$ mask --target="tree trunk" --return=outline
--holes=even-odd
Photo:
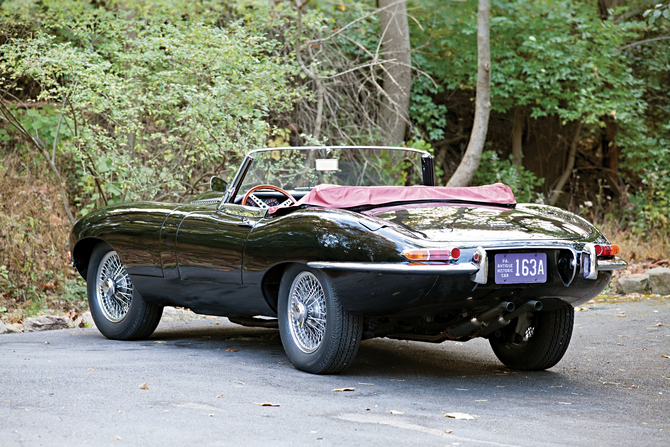
[[[521,107],[516,107],[515,109],[512,136],[512,164],[518,167],[522,167],[522,147],[523,129],[525,118],[525,113]]]
[[[384,61],[383,87],[385,94],[382,101],[379,124],[383,131],[386,144],[391,145],[400,145],[405,139],[405,135],[408,119],[411,83],[411,61],[409,31],[406,7],[406,3],[395,0],[378,0],[378,7],[383,8],[395,3],[397,4],[381,11],[380,16],[382,31],[382,45]]]
[[[618,172],[619,168],[619,159],[621,148],[617,146],[615,140],[618,129],[618,124],[609,116],[604,116],[605,127],[602,131],[602,140],[601,140],[603,156],[603,166],[606,170],[608,178],[608,185],[615,198],[621,199],[624,195]]]
[[[479,0],[478,17],[478,31],[477,35],[478,45],[478,65],[476,98],[475,117],[470,140],[464,156],[456,171],[448,182],[447,186],[467,186],[470,182],[479,165],[487,133],[490,110],[490,43],[489,36],[490,0]]]
[[[574,137],[572,141],[566,167],[563,173],[557,182],[556,186],[551,192],[548,201],[549,205],[555,205],[555,204],[562,193],[564,187],[572,172],[575,163],[576,153],[582,126],[581,121],[577,127]]]

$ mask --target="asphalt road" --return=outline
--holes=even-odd
[[[364,341],[353,365],[337,376],[315,376],[295,370],[284,355],[277,331],[236,326],[223,319],[161,324],[149,341],[120,342],[104,339],[94,328],[0,335],[0,446],[120,446],[295,445],[542,446],[670,446],[670,357],[670,321],[670,302],[647,300],[635,303],[599,303],[586,312],[578,312],[571,346],[561,363],[549,371],[531,373],[510,371],[499,364],[485,340],[437,345],[381,339]],[[472,415],[474,420],[457,420],[444,415],[455,412]],[[355,391],[333,391],[352,387]]]

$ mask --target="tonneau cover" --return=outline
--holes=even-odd
[[[439,202],[463,202],[512,206],[516,204],[513,192],[510,187],[501,183],[489,185],[472,187],[400,186],[345,186],[322,184],[315,187],[292,207],[308,205],[326,208],[352,208],[364,206],[375,206],[401,202],[420,202],[424,201]],[[273,208],[269,209],[271,214],[277,210]]]

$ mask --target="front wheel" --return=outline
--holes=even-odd
[[[317,374],[337,373],[346,367],[355,357],[362,337],[363,317],[346,311],[342,306],[328,278],[322,272],[300,265],[296,265],[289,268],[283,275],[279,291],[278,312],[281,341],[288,356],[295,367],[304,371]]]
[[[574,311],[571,305],[561,301],[555,309],[548,311],[541,311],[534,314],[527,314],[519,317],[519,319],[527,319],[527,322],[514,320],[502,330],[498,337],[490,337],[489,342],[497,358],[506,366],[512,369],[535,371],[551,368],[559,362],[567,350],[572,334],[574,319]]]
[[[145,339],[151,335],[160,321],[163,307],[158,305],[146,302],[135,289],[129,275],[116,252],[108,244],[100,243],[93,250],[89,264],[87,276],[87,291],[90,310],[94,321],[100,332],[107,338],[118,340],[130,340]]]

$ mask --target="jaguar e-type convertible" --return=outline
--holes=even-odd
[[[87,282],[89,305],[97,328],[107,338],[129,340],[149,337],[158,325],[164,305],[187,307],[199,313],[228,317],[234,323],[251,326],[278,327],[285,352],[296,368],[313,373],[336,373],[352,362],[362,340],[379,337],[430,342],[467,341],[476,337],[486,337],[499,360],[511,369],[540,370],[552,367],[562,358],[571,339],[575,307],[602,293],[614,271],[627,265],[616,256],[618,249],[600,231],[579,216],[554,207],[537,204],[517,204],[510,188],[502,184],[460,188],[434,187],[434,158],[427,152],[405,148],[367,147],[296,147],[252,150],[247,154],[230,184],[215,176],[211,181],[212,191],[186,203],[125,203],[97,210],[76,222],[71,235],[71,262]]]

